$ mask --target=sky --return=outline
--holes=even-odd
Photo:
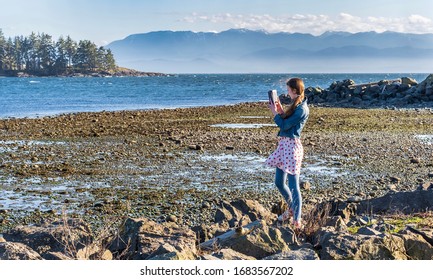
[[[412,33],[433,33],[433,0],[300,0],[296,1],[292,0],[68,0],[22,0],[18,1],[0,0],[0,28],[6,37],[27,36],[32,32],[49,34],[56,40],[61,36],[70,36],[75,40],[90,40],[101,46],[133,34],[164,30],[181,31],[179,30],[218,32],[233,28],[244,28],[254,30],[264,30],[271,33],[278,32],[298,32],[319,35],[327,31],[345,31],[350,33],[369,31],[383,32],[390,31]]]

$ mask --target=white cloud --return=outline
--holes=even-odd
[[[431,24],[432,22],[432,20],[428,18],[418,15],[412,15],[410,16],[409,17],[409,22],[415,24]]]
[[[280,16],[263,15],[251,14],[247,15],[241,14],[229,14],[231,13],[208,15],[194,13],[189,16],[185,17],[181,21],[193,24],[198,23],[209,23],[217,25],[231,26],[233,28],[245,28],[255,30],[265,30],[269,32],[294,32],[309,33],[317,35],[321,34],[327,31],[344,31],[353,33],[358,32],[374,31],[379,32],[389,31],[413,33],[433,33],[433,23],[432,19],[419,15],[412,15],[408,17],[395,18],[387,17],[360,17],[345,13],[341,13],[337,16],[333,17],[325,15],[299,14]]]

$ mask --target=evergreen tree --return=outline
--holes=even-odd
[[[0,73],[3,72],[4,69],[3,62],[5,54],[6,40],[2,31],[2,29],[0,29]]]
[[[77,43],[73,41],[70,37],[68,35],[64,43],[65,44],[64,46],[66,53],[66,57],[68,61],[68,67],[71,67],[73,64],[73,59],[77,51]]]
[[[52,39],[52,36],[44,33],[40,34],[31,33],[29,37],[19,36],[6,39],[0,28],[0,73],[12,74],[23,71],[29,74],[36,75],[62,75],[69,74],[74,71],[84,73],[103,72],[113,72],[116,68],[115,60],[111,50],[100,47],[88,40],[81,40],[78,44],[68,36],[66,38],[60,37],[57,42]]]
[[[67,72],[68,62],[67,54],[66,41],[61,36],[56,44],[56,52],[57,56],[55,64],[55,69],[54,69],[56,73],[65,73]]]
[[[18,37],[15,37],[13,42],[14,52],[14,57],[16,64],[16,70],[21,71],[23,70],[24,62],[24,53],[23,44],[23,39],[22,35],[21,37],[16,36]]]
[[[6,71],[13,71],[16,65],[15,59],[15,55],[13,42],[11,38],[9,38],[6,42],[4,49],[3,62],[3,69]]]

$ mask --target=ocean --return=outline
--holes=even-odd
[[[51,116],[65,113],[149,109],[174,108],[221,105],[267,100],[267,90],[272,89],[277,89],[279,93],[286,93],[285,81],[291,77],[299,77],[303,79],[306,87],[315,87],[328,88],[332,82],[347,79],[352,79],[358,84],[377,81],[385,79],[396,79],[406,76],[411,77],[420,82],[426,78],[428,74],[395,73],[391,74],[381,73],[383,74],[187,74],[171,75],[164,77],[108,77],[104,78],[84,77],[44,77],[16,78],[0,77],[0,118],[14,118]]]

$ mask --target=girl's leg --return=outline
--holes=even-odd
[[[293,174],[288,174],[288,185],[292,198],[291,209],[293,209],[294,213],[294,223],[298,222],[298,224],[301,220],[302,208],[302,198],[300,189],[300,185],[299,174],[291,175]]]
[[[292,194],[287,184],[287,176],[288,174],[278,168],[276,168],[275,179],[275,184],[280,192],[284,198],[289,204],[289,208],[291,206],[290,203],[292,200]]]

